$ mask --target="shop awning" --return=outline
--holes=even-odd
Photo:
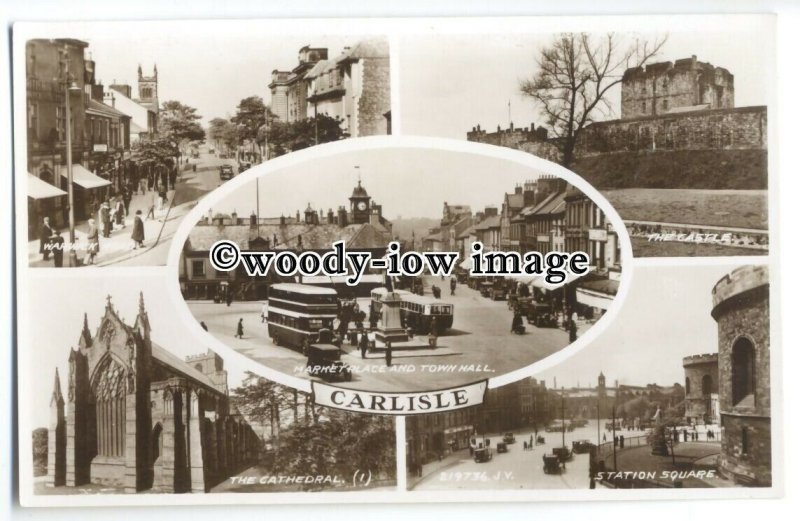
[[[98,176],[91,172],[80,164],[72,164],[72,170],[73,182],[85,189],[92,189],[111,185],[111,182]],[[66,165],[65,166],[60,167],[60,175],[66,179],[68,176]]]
[[[604,310],[608,310],[614,300],[614,296],[594,291],[579,287],[576,290],[576,298],[579,303],[595,308]]]
[[[38,200],[68,195],[66,194],[68,193],[52,185],[29,173],[28,174],[28,197]]]

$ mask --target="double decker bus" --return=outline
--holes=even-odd
[[[298,349],[316,342],[318,338],[319,330],[324,328],[332,329],[334,320],[337,316],[339,309],[337,293],[334,289],[293,283],[276,283],[269,288],[268,301],[268,333],[274,344]]]

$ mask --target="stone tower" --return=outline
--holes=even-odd
[[[719,423],[719,378],[718,355],[714,353],[690,356],[683,359],[683,364],[685,375],[686,419],[694,424]]]
[[[138,68],[138,101],[144,105],[157,110],[159,104],[158,99],[158,74],[157,67],[154,63],[153,73],[152,76],[144,76],[140,64]]]
[[[598,384],[597,389],[598,393],[598,397],[605,397],[606,395],[606,379],[604,375],[601,371],[598,377]]]
[[[719,393],[722,440],[722,451],[719,464],[721,474],[738,482],[756,486],[769,486],[771,482],[771,445],[769,319],[769,280],[767,266],[745,266],[736,269],[721,279],[712,290],[713,308],[711,313],[718,325],[719,351]]]

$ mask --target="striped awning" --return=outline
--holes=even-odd
[[[83,188],[88,189],[97,188],[111,185],[111,182],[96,175],[81,165],[79,164],[72,164],[72,172],[73,182]],[[60,175],[65,178],[67,178],[68,174],[66,166],[60,166]]]

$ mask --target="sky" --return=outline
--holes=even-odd
[[[137,67],[141,64],[145,76],[151,76],[154,64],[158,65],[158,92],[160,101],[176,100],[198,109],[205,127],[211,119],[218,117],[227,118],[234,115],[240,100],[253,95],[259,96],[269,105],[270,99],[268,86],[272,70],[290,70],[298,65],[298,50],[305,45],[329,48],[329,58],[337,57],[345,46],[351,46],[359,40],[360,36],[302,35],[272,35],[268,33],[245,30],[238,34],[215,35],[213,31],[197,30],[174,34],[173,30],[150,33],[147,38],[132,40],[129,33],[123,32],[118,35],[108,35],[106,27],[86,25],[84,29],[71,35],[89,43],[86,56],[95,60],[97,78],[107,86],[114,82],[130,84],[137,97]]]
[[[47,274],[29,272],[29,297],[31,316],[36,321],[29,329],[29,342],[26,348],[35,367],[35,377],[30,380],[31,388],[19,388],[20,408],[29,408],[33,427],[47,426],[49,419],[49,404],[53,389],[54,373],[57,366],[60,375],[62,392],[66,398],[69,370],[68,360],[70,349],[76,347],[82,330],[84,312],[87,314],[90,331],[95,334],[105,311],[106,297],[110,295],[112,304],[121,318],[129,325],[133,324],[138,313],[139,291],[143,293],[146,308],[151,326],[151,340],[183,359],[189,355],[206,353],[207,349],[198,342],[190,340],[193,334],[203,335],[201,331],[177,320],[171,300],[164,292],[165,269],[145,270],[123,270],[116,270],[115,276],[98,277],[96,270],[78,270],[71,272],[69,277],[51,270],[44,270]],[[246,365],[238,363],[238,358],[225,358],[225,365],[230,389],[241,385]],[[41,317],[51,317],[43,325]]]
[[[510,120],[518,128],[545,123],[533,103],[519,92],[519,82],[535,75],[537,52],[552,39],[552,34],[526,35],[454,35],[443,38],[439,35],[400,38],[399,48],[400,90],[403,133],[465,139],[467,132],[477,125],[489,131],[496,131],[498,125],[508,129],[510,101]],[[655,61],[672,61],[697,55],[698,60],[728,69],[735,77],[735,106],[763,105],[767,103],[769,76],[766,59],[772,36],[746,24],[735,32],[726,32],[722,26],[703,32],[671,32]],[[608,93],[616,114],[619,118],[620,90],[616,88]],[[627,34],[620,35],[629,43],[639,38],[652,40],[656,34]]]
[[[399,216],[441,218],[443,203],[470,205],[473,211],[483,210],[489,204],[501,207],[504,192],[513,192],[515,185],[539,177],[539,172],[529,167],[499,159],[459,152],[420,148],[416,149],[385,149],[348,152],[326,157],[310,159],[301,164],[263,175],[258,182],[260,217],[294,216],[297,209],[302,213],[309,203],[317,212],[321,207],[326,215],[329,208],[335,210],[341,205],[349,206],[349,198],[360,176],[364,187],[375,202],[383,206],[383,215],[392,221]],[[229,213],[235,209],[240,216],[249,215],[256,207],[255,189],[247,184],[213,207],[213,212]]]
[[[600,370],[605,374],[608,387],[618,380],[620,384],[643,385],[654,383],[662,385],[683,384],[685,379],[681,358],[691,355],[718,352],[717,326],[710,314],[712,307],[712,288],[726,274],[738,266],[724,264],[720,265],[672,266],[635,266],[630,290],[618,316],[594,342],[561,364],[534,376],[552,387],[554,376],[559,387],[595,386]]]

